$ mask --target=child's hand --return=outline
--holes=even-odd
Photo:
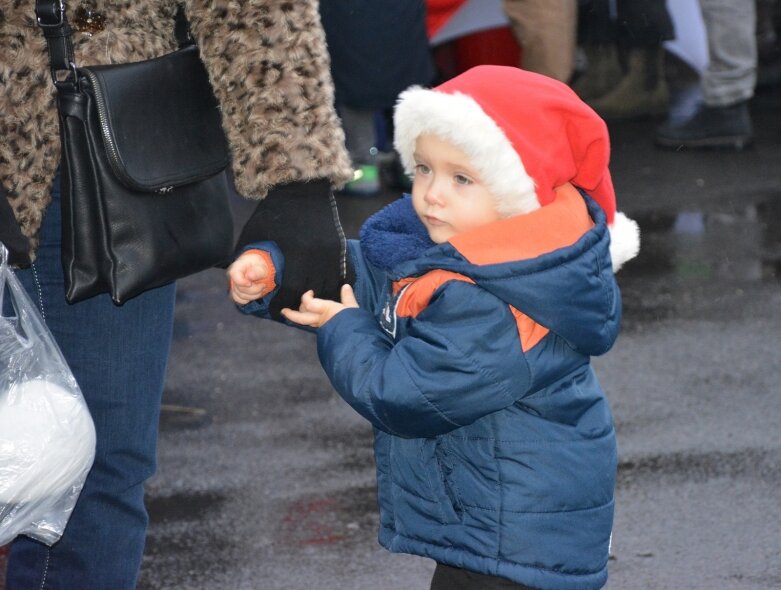
[[[270,272],[267,264],[263,257],[256,252],[249,251],[242,254],[232,263],[227,272],[230,283],[230,295],[234,302],[240,305],[244,305],[260,298],[269,291],[269,284]]]
[[[359,306],[350,285],[344,284],[341,289],[341,303],[331,300],[315,298],[312,289],[302,295],[299,310],[295,311],[288,308],[282,310],[282,315],[287,319],[295,323],[312,327],[319,328],[341,311],[347,308],[358,308]]]

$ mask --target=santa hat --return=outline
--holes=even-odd
[[[528,213],[553,201],[556,188],[568,182],[580,187],[602,207],[606,215],[611,237],[611,255],[614,271],[639,252],[639,229],[636,223],[616,210],[615,194],[609,170],[609,138],[605,122],[566,85],[551,78],[512,67],[487,65],[473,68],[433,89],[414,87],[401,93],[394,114],[394,144],[408,173],[413,171],[415,142],[418,136],[425,133],[432,134],[455,145],[467,154],[483,180],[498,199],[498,210],[505,215]]]

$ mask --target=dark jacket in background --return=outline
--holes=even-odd
[[[674,39],[674,26],[664,0],[618,0],[616,6],[616,14],[612,16],[609,0],[581,0],[579,7],[579,41],[584,44],[603,43],[616,43],[621,47],[656,47],[664,41]]]
[[[370,110],[387,108],[394,104],[399,93],[413,84],[425,86],[433,82],[435,72],[429,49],[425,26],[425,6],[423,0],[320,0],[320,12],[332,62],[332,74],[336,90],[336,102],[350,107]]]

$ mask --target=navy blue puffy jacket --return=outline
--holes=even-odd
[[[621,313],[620,296],[610,264],[609,237],[602,209],[570,187],[551,204],[531,214],[503,220],[480,235],[458,237],[436,246],[423,237],[408,197],[392,204],[365,223],[360,242],[349,244],[357,272],[356,295],[362,308],[344,310],[318,330],[318,351],[324,367],[337,392],[374,426],[380,517],[379,543],[392,551],[412,553],[478,572],[502,576],[535,588],[555,590],[592,590],[606,584],[609,539],[612,529],[617,452],[611,412],[590,363],[590,356],[606,353],[617,337]]]

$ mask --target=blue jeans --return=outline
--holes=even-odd
[[[40,235],[41,242],[34,267],[15,272],[40,310],[79,383],[95,423],[97,442],[95,461],[62,538],[50,548],[22,535],[14,541],[10,552],[6,584],[7,590],[122,590],[135,588],[143,552],[148,516],[144,506],[144,483],[155,471],[160,402],[172,334],[175,288],[173,284],[149,291],[120,306],[115,306],[107,294],[71,305],[65,301],[60,254],[61,219],[59,197],[59,184],[56,180],[52,191],[53,201],[46,211]]]

